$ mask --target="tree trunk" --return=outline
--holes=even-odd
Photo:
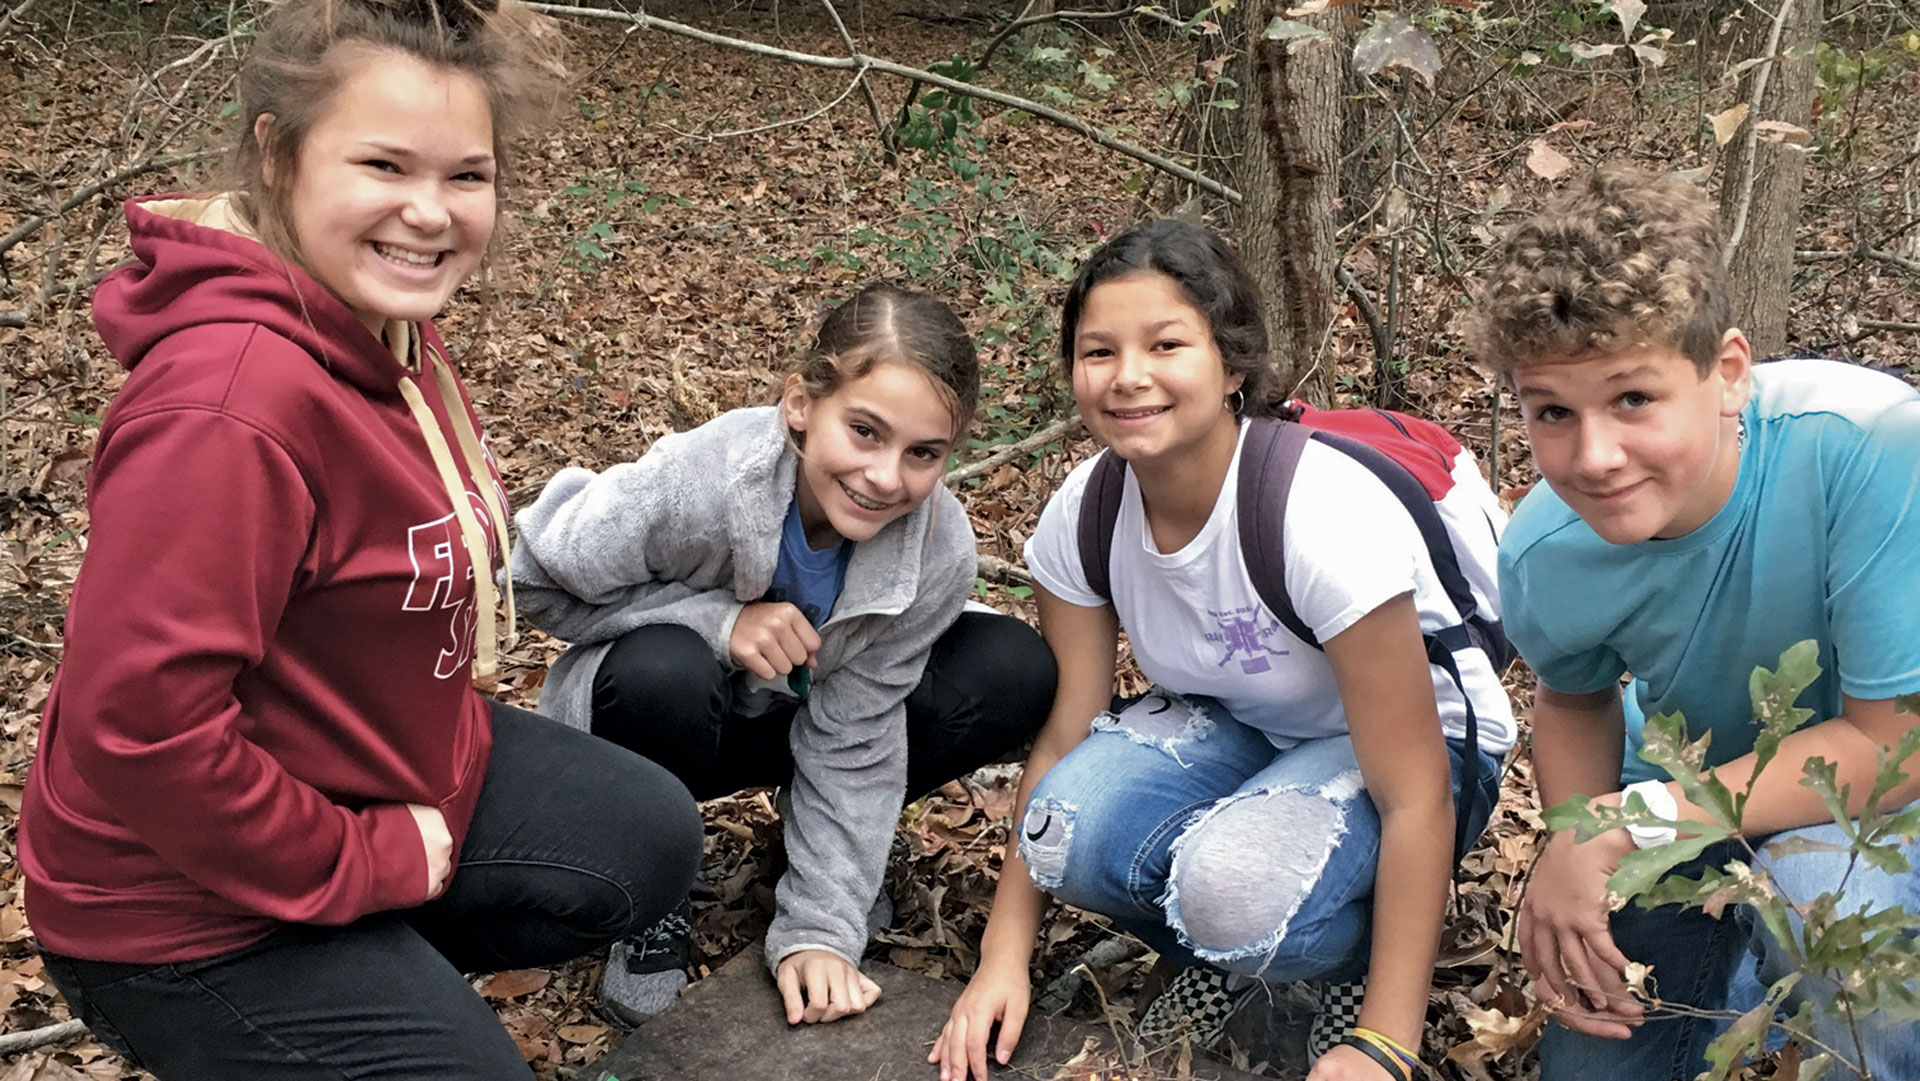
[[[1226,39],[1244,43],[1229,70],[1239,85],[1239,106],[1233,126],[1236,155],[1231,172],[1245,199],[1233,217],[1240,252],[1262,291],[1273,356],[1280,373],[1279,390],[1325,405],[1332,383],[1322,352],[1333,308],[1336,255],[1334,247],[1335,207],[1339,194],[1343,75],[1350,47],[1343,9],[1304,20],[1328,32],[1327,38],[1266,40],[1263,29],[1289,5],[1279,0],[1243,0],[1221,22]]]
[[[1729,241],[1727,268],[1735,324],[1745,330],[1759,358],[1784,353],[1795,236],[1799,221],[1806,154],[1801,145],[1771,141],[1763,135],[1753,142],[1751,161],[1748,153],[1749,127],[1744,126],[1729,143],[1720,201],[1722,219]],[[1804,129],[1811,123],[1811,106],[1816,83],[1816,51],[1822,19],[1821,0],[1774,0],[1775,5],[1789,4],[1778,39],[1779,60],[1773,65],[1757,65],[1742,76],[1736,100],[1751,101],[1753,80],[1772,68],[1759,109],[1748,116],[1747,125],[1778,120]],[[1740,45],[1733,54],[1739,58],[1767,56],[1775,22],[1750,10],[1737,31]]]

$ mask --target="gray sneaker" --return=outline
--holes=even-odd
[[[596,997],[602,1012],[626,1027],[637,1027],[670,1006],[689,982],[686,971],[691,955],[690,904],[685,903],[639,936],[615,942],[610,949]]]

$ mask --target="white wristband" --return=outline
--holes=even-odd
[[[1628,785],[1622,792],[1623,807],[1628,796],[1638,794],[1650,813],[1667,820],[1675,820],[1678,816],[1677,801],[1665,783],[1648,779]],[[1677,838],[1677,829],[1671,826],[1629,825],[1626,828],[1635,846],[1642,849],[1671,843]]]

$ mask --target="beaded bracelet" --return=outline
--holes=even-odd
[[[1351,1047],[1362,1052],[1388,1072],[1397,1081],[1412,1081],[1411,1075],[1407,1067],[1393,1055],[1357,1034],[1350,1034],[1341,1041],[1341,1046]]]

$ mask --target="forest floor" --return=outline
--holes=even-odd
[[[987,385],[963,465],[1062,418],[1071,407],[1054,365],[1053,313],[1078,257],[1135,220],[1180,206],[1184,195],[1141,165],[1028,115],[984,108],[969,155],[984,176],[962,182],[947,161],[910,151],[889,164],[857,94],[805,123],[846,89],[844,75],[601,22],[567,21],[577,82],[561,115],[520,166],[486,289],[468,289],[441,321],[518,505],[563,465],[602,467],[637,456],[658,437],[742,405],[766,403],[828,306],[880,276],[946,297],[979,335]],[[68,1016],[40,968],[13,858],[14,818],[60,648],[65,602],[86,544],[85,472],[102,415],[124,376],[87,323],[87,279],[127,255],[115,195],[211,186],[231,91],[233,10],[197,0],[38,0],[0,39],[0,235],[27,231],[0,246],[0,309],[28,305],[24,325],[0,329],[0,1033],[26,1032]],[[1383,312],[1392,282],[1405,407],[1444,422],[1495,469],[1502,497],[1516,500],[1534,479],[1517,420],[1463,353],[1458,324],[1467,283],[1501,227],[1544,197],[1560,170],[1623,155],[1676,168],[1712,167],[1718,156],[1703,118],[1733,103],[1707,45],[1671,45],[1665,69],[1540,67],[1521,80],[1484,37],[1453,42],[1435,91],[1380,77],[1413,120],[1398,179],[1343,237],[1347,265]],[[1822,109],[1799,247],[1814,253],[1795,271],[1794,346],[1903,370],[1920,352],[1913,213],[1918,37],[1848,24],[1863,62]],[[1513,914],[1542,829],[1524,742],[1509,758],[1496,820],[1462,866],[1431,1007],[1425,1054],[1447,1078],[1528,1078],[1539,1021],[1511,947]],[[1012,785],[1005,772],[956,783],[905,810],[888,879],[897,914],[874,955],[909,969],[962,980],[971,972],[1007,830]],[[984,83],[1023,95],[1068,82],[1076,115],[1152,148],[1178,147],[1193,117],[1168,92],[1196,77],[1192,44],[1107,22],[1075,31],[1100,78],[1064,71],[1044,49],[1012,50]],[[710,971],[763,933],[771,910],[779,826],[767,791],[707,803],[707,859],[695,905],[697,972]],[[598,958],[476,979],[541,1078],[570,1077],[599,1058],[617,1033],[591,1007]],[[1078,428],[959,486],[985,554],[1015,565],[1049,492],[1094,447]],[[880,2],[846,6],[849,29],[873,54],[920,66],[978,52],[1007,11],[957,6],[939,17]],[[774,3],[650,5],[649,13],[798,51],[835,55],[845,46],[817,7]],[[1365,404],[1380,390],[1372,336],[1360,309],[1343,297],[1322,353],[1339,404]],[[0,1080],[145,1077],[97,1044],[80,1040],[28,1053],[1,1067]],[[1034,978],[1044,988],[1114,932],[1102,919],[1056,905],[1048,917]],[[1136,950],[1066,1005],[1080,1016],[1129,1016],[1150,957]],[[529,704],[559,646],[532,632],[509,659],[505,698]],[[109,172],[188,154],[201,155],[76,201],[53,228],[32,219]],[[999,576],[979,583],[982,600],[1030,617],[1025,588]],[[890,109],[905,86],[880,86]],[[1523,708],[1529,678],[1510,681]],[[40,288],[79,275],[74,290]]]

